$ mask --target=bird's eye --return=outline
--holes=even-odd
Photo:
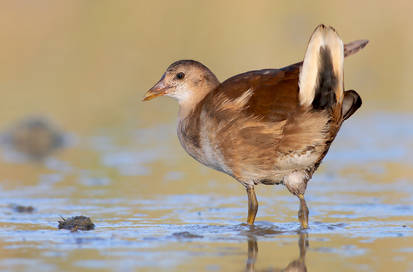
[[[179,72],[176,76],[177,79],[183,79],[185,76],[186,75],[182,72]]]

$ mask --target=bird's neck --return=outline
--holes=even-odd
[[[208,94],[214,90],[218,87],[220,83],[216,77],[213,74],[204,81],[195,87],[191,88],[188,92],[188,96],[184,99],[178,99],[179,105],[179,112],[178,116],[180,120],[187,118],[188,116],[195,108],[205,97]]]

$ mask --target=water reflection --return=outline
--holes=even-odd
[[[258,253],[258,245],[256,237],[252,236],[253,237],[249,237],[248,242],[248,256],[246,264],[246,271],[256,271],[255,269],[255,265]]]
[[[293,260],[284,268],[272,268],[261,270],[256,270],[255,267],[258,255],[258,242],[256,236],[252,235],[248,237],[248,257],[246,263],[246,267],[245,271],[249,272],[264,271],[296,271],[298,272],[307,271],[305,260],[306,251],[309,246],[308,238],[308,234],[304,232],[300,232],[298,235],[298,239],[299,257]]]

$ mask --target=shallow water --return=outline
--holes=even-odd
[[[72,136],[74,144],[42,161],[17,160],[3,144],[0,168],[2,175],[0,194],[0,270],[5,271],[27,271],[33,268],[44,271],[76,270],[81,271],[124,271],[145,270],[198,271],[294,271],[339,271],[413,271],[413,176],[412,172],[413,128],[407,125],[413,116],[381,113],[368,116],[359,116],[344,126],[321,167],[309,184],[306,196],[310,211],[310,230],[301,233],[297,220],[298,200],[280,186],[259,186],[257,192],[260,206],[255,227],[244,224],[247,209],[246,196],[241,186],[230,178],[199,165],[186,155],[177,144],[173,123],[113,134],[108,130],[89,137]],[[96,230],[85,232],[73,232],[57,229],[57,222],[61,217],[86,215],[91,217],[96,226]],[[17,213],[9,204],[30,205],[36,209],[31,213]]]

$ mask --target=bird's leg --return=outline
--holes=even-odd
[[[300,201],[300,208],[298,212],[298,218],[300,222],[302,230],[303,229],[307,229],[308,227],[308,217],[309,211],[303,194],[299,194],[297,195]]]
[[[248,185],[246,188],[248,196],[248,213],[247,224],[249,225],[253,225],[255,220],[256,214],[258,210],[258,204],[255,192],[254,187],[253,185]]]
[[[302,229],[308,229],[308,216],[309,212],[304,198],[304,194],[306,189],[307,183],[310,177],[306,171],[294,171],[288,175],[283,178],[283,183],[287,188],[290,192],[298,197],[300,201],[300,205],[298,213],[298,218],[300,222]]]

